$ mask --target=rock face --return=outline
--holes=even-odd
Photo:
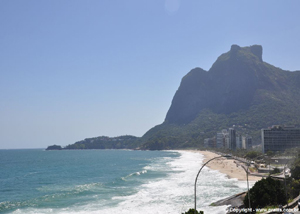
[[[218,114],[228,114],[247,109],[251,106],[265,101],[265,99],[276,99],[283,102],[290,101],[291,96],[295,95],[294,97],[300,105],[300,99],[299,95],[293,93],[293,89],[299,88],[299,72],[292,72],[284,71],[262,61],[262,46],[258,45],[254,45],[249,47],[240,47],[237,45],[232,45],[230,51],[221,55],[216,61],[208,72],[200,68],[196,68],[190,71],[187,75],[183,77],[180,86],[173,99],[172,104],[165,118],[165,123],[182,124],[186,124],[194,120],[203,109],[209,109]],[[289,96],[284,96],[285,93]]]
[[[141,139],[142,149],[170,149],[193,148],[200,148],[203,144],[204,139],[214,137],[218,131],[234,127],[239,134],[252,136],[253,144],[259,144],[261,140],[260,131],[263,128],[269,127],[275,124],[283,124],[300,126],[300,71],[291,72],[280,69],[263,61],[262,57],[263,49],[261,45],[255,45],[248,47],[240,47],[237,45],[232,45],[230,51],[219,56],[208,72],[198,67],[193,69],[183,77],[180,85],[173,98],[171,106],[163,123],[154,127],[144,134]]]

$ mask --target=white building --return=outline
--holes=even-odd
[[[242,139],[242,148],[244,149],[248,149],[246,150],[252,149],[252,138],[251,137],[247,135],[248,136],[243,136]]]

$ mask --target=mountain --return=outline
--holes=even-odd
[[[251,134],[257,145],[260,141],[260,129],[268,127],[275,124],[300,125],[300,71],[286,71],[267,63],[262,60],[263,47],[259,45],[255,45],[248,47],[240,47],[237,45],[232,45],[230,51],[219,56],[208,72],[198,67],[193,69],[182,78],[180,85],[173,98],[171,106],[163,123],[151,129],[140,139],[144,149],[170,149],[194,147],[201,147],[204,138],[215,136],[216,132],[222,129],[234,126],[240,134]]]

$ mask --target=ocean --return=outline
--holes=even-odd
[[[203,154],[184,151],[142,151],[120,150],[78,150],[46,151],[41,149],[31,150],[0,150],[0,213],[25,214],[99,214],[109,214],[113,213],[128,214],[180,214],[194,207],[194,181],[203,160]],[[197,209],[203,210],[205,214],[224,214],[227,206],[214,207],[209,205],[213,202],[246,190],[246,182],[228,178],[223,174],[215,170],[204,168],[199,177],[197,185]]]

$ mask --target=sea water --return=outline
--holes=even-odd
[[[199,153],[180,151],[142,151],[120,150],[71,150],[55,151],[33,150],[0,150],[0,213],[10,213],[17,214],[21,213],[32,214],[40,213],[67,214],[73,213],[80,214],[108,214],[112,213],[131,214],[165,214],[169,213],[180,214],[194,207],[194,186],[195,178],[203,160],[203,155]],[[197,208],[203,210],[205,214],[221,214],[226,213],[226,206],[215,207],[210,204],[221,199],[246,190],[246,182],[229,179],[222,173],[205,167],[201,172],[197,184]]]

